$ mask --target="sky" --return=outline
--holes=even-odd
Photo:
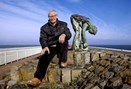
[[[39,45],[40,27],[46,23],[47,23],[48,19],[48,11],[52,9],[56,10],[58,14],[58,19],[64,21],[68,23],[68,26],[72,34],[72,38],[68,41],[71,45],[73,40],[74,34],[75,34],[70,21],[70,16],[73,14],[79,14],[84,16],[90,18],[92,24],[96,26],[98,31],[96,35],[91,35],[87,30],[86,35],[87,43],[90,45],[131,45],[131,0],[0,0],[0,45]]]

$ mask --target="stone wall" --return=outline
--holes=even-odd
[[[58,59],[55,57],[50,65],[48,69],[45,77],[42,82],[42,83],[39,87],[33,88],[34,89],[131,89],[131,53],[119,52],[107,50],[90,49],[90,51],[82,51],[78,52],[70,51],[68,53],[68,64],[67,68],[59,68],[58,63]],[[27,81],[33,78],[33,75],[35,71],[38,60],[37,58],[36,60],[32,60],[29,62],[22,65],[13,66],[11,69],[10,73],[7,73],[3,75],[1,75],[0,80],[0,89],[5,89],[5,87],[8,87],[9,89],[33,89],[30,87],[29,88],[26,84]]]
[[[80,76],[73,82],[73,86],[74,86],[79,89],[131,89],[131,59],[131,55],[129,54],[118,52],[116,52],[104,50],[99,51],[95,50],[92,50],[90,51],[91,63],[85,65],[82,71]]]

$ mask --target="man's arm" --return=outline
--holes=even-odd
[[[65,29],[64,33],[66,36],[65,40],[66,38],[68,41],[71,37],[72,36],[70,31],[68,27],[67,26],[67,22],[65,25]]]
[[[47,47],[47,35],[44,31],[42,26],[41,28],[40,33],[40,39],[39,39],[42,49],[46,47]]]
[[[59,41],[60,43],[64,43],[66,41],[64,40],[69,40],[71,37],[71,33],[68,27],[67,26],[66,22],[64,26],[64,31],[59,37]]]
[[[47,51],[49,55],[50,53],[50,51],[47,44],[47,34],[43,31],[45,30],[41,30],[44,28],[41,28],[40,35],[40,39],[39,40],[42,48],[41,53],[41,55],[45,54],[46,50]]]

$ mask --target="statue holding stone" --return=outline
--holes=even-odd
[[[75,34],[72,47],[74,51],[75,50],[88,50],[88,45],[86,41],[86,38],[85,31],[87,31],[91,34],[95,35],[97,33],[97,29],[96,26],[92,25],[92,24],[89,18],[76,14],[72,14],[74,15],[71,15],[70,20],[71,18],[71,23],[75,32]]]

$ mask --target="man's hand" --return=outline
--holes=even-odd
[[[59,37],[59,43],[64,43],[65,41],[66,34],[65,36],[65,34],[61,34]]]
[[[47,51],[49,55],[50,53],[50,51],[48,47],[45,47],[43,50],[42,48],[41,55],[45,54],[46,50]]]

